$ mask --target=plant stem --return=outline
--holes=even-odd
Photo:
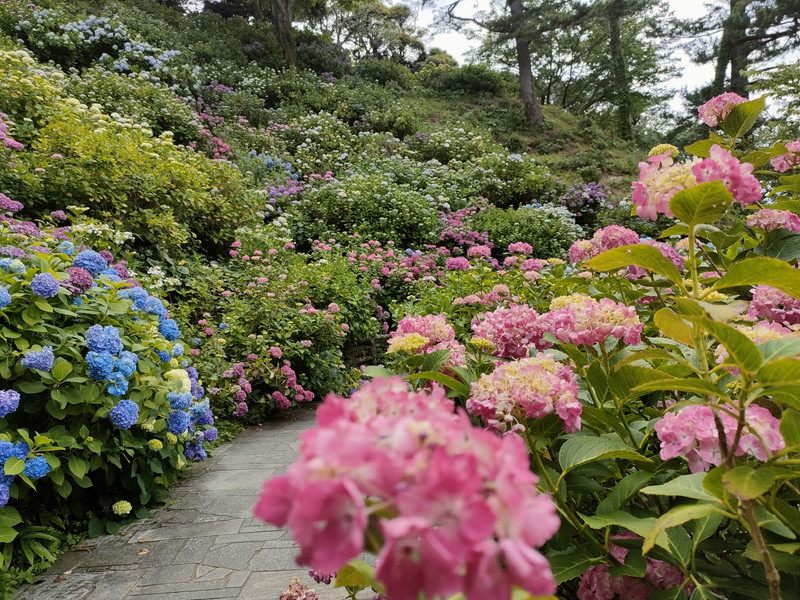
[[[752,501],[741,501],[741,508],[742,514],[752,538],[759,552],[764,569],[769,591],[769,596],[770,600],[781,600],[780,579],[779,573],[775,565],[768,546],[759,526],[757,520],[755,513],[754,505]]]

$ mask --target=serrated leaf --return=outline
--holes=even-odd
[[[18,475],[24,471],[25,465],[25,461],[16,457],[10,457],[5,461],[4,466],[4,471],[5,475],[10,476]]]
[[[780,431],[787,447],[791,447],[800,445],[800,412],[792,409],[786,409],[782,415],[780,425]]]
[[[752,129],[765,107],[765,98],[761,97],[756,99],[741,103],[733,107],[720,124],[720,128],[729,136],[736,139],[740,138]]]
[[[579,435],[571,437],[563,444],[559,452],[559,463],[565,472],[583,464],[595,461],[616,458],[622,458],[635,461],[650,462],[650,460],[633,449],[614,433],[598,437],[586,435]]]
[[[718,221],[732,205],[733,197],[729,190],[719,181],[710,181],[677,192],[668,203],[675,217],[690,226]]]
[[[7,526],[0,525],[0,543],[8,543],[13,542],[16,538],[18,534],[16,530],[11,527]]]
[[[598,504],[597,511],[598,514],[608,513],[617,510],[623,506],[625,502],[644,486],[654,475],[645,471],[636,471],[626,476],[618,482],[607,496]]]
[[[551,570],[558,584],[565,582],[578,577],[591,566],[594,562],[586,547],[576,547],[566,551],[554,552],[547,555]]]
[[[800,270],[791,267],[787,262],[772,258],[758,257],[743,260],[732,264],[725,275],[713,285],[712,289],[717,290],[741,286],[767,285],[776,288],[793,297],[800,299]]]
[[[751,500],[759,497],[768,491],[774,483],[778,475],[777,470],[767,467],[760,467],[756,469],[746,466],[739,466],[727,471],[722,477],[723,484],[728,491],[742,500]]]
[[[656,522],[656,517],[636,517],[624,511],[614,511],[612,512],[590,516],[580,515],[584,522],[590,527],[594,529],[602,529],[613,526],[620,527],[633,532],[642,537],[648,534],[652,529]],[[666,535],[662,531],[655,541],[658,545],[666,550],[670,549]]]
[[[337,572],[333,587],[345,587],[361,589],[365,589],[370,587],[374,580],[374,568],[366,562],[359,560],[352,560]]]
[[[726,324],[705,319],[700,322],[728,351],[729,359],[745,372],[754,373],[761,367],[763,361],[761,353],[755,343],[742,332]]]
[[[713,384],[707,381],[695,378],[666,378],[652,381],[639,385],[631,391],[639,395],[659,391],[667,391],[691,393],[703,396],[714,395],[719,395],[720,393]]]
[[[662,276],[675,283],[683,282],[683,277],[673,263],[662,254],[657,248],[643,244],[634,244],[619,247],[603,252],[585,263],[588,268],[601,272],[614,271],[631,266],[639,266],[651,272]]]
[[[694,345],[692,333],[692,329],[688,322],[672,310],[668,308],[663,308],[654,313],[654,320],[656,325],[664,335],[690,347]]]
[[[717,511],[715,504],[705,503],[696,503],[677,506],[671,509],[656,520],[651,530],[644,536],[643,547],[643,552],[646,553],[650,551],[656,543],[657,538],[668,529],[682,524],[686,522],[701,518]]]
[[[645,494],[683,497],[706,501],[714,501],[714,497],[707,493],[703,488],[703,480],[706,473],[695,473],[697,474],[683,475],[679,476],[664,484],[645,487],[640,491]]]

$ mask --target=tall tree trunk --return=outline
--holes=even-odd
[[[512,16],[512,23],[519,71],[520,89],[525,115],[526,122],[531,131],[536,131],[544,120],[540,105],[536,96],[535,85],[533,78],[529,41],[520,33],[523,22],[523,7],[522,0],[506,0]]]
[[[631,97],[625,61],[622,51],[621,40],[620,23],[624,14],[624,0],[612,0],[608,13],[609,31],[609,42],[611,58],[611,64],[618,110],[618,127],[620,135],[624,140],[633,138]]]
[[[723,30],[718,49],[715,70],[715,75],[712,87],[712,95],[721,94],[725,89],[728,66],[731,65],[730,89],[746,97],[748,93],[746,87],[748,82],[746,77],[742,72],[749,67],[749,52],[747,42],[743,41],[749,21],[746,10],[752,0],[730,0],[730,12],[723,24]]]
[[[283,55],[285,64],[291,68],[296,68],[296,59],[294,33],[292,25],[294,0],[253,0],[255,19],[262,19],[267,15],[272,26],[277,41]]]

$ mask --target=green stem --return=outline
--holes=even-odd
[[[754,504],[750,500],[741,502],[742,515],[760,556],[764,569],[769,591],[769,596],[770,600],[781,600],[780,580],[780,576],[772,557],[769,548],[757,521]]]

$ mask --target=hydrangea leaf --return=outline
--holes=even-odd
[[[600,272],[613,271],[632,266],[638,266],[656,274],[660,275],[677,284],[682,283],[683,278],[677,267],[656,248],[643,244],[631,244],[605,251],[586,262],[587,267]]]
[[[712,223],[720,219],[730,207],[733,201],[733,197],[729,190],[719,181],[709,181],[681,191],[675,194],[670,201],[669,206],[675,217],[690,226],[707,223]]]
[[[732,264],[725,275],[714,284],[712,289],[719,290],[734,287],[744,286],[767,285],[778,289],[794,298],[800,299],[800,270],[794,268],[784,261],[772,258],[758,257],[743,260]]]
[[[650,462],[650,460],[633,449],[616,434],[610,434],[602,436],[578,435],[570,437],[561,447],[558,457],[560,465],[565,472],[587,463],[595,461],[616,458],[622,458],[635,461]]]
[[[660,535],[665,533],[667,529],[671,528],[696,519],[702,518],[714,512],[718,512],[716,505],[709,503],[699,503],[695,504],[690,504],[680,505],[673,508],[659,517],[644,537],[642,552],[646,553],[650,551],[656,543]]]
[[[765,107],[765,98],[762,97],[735,105],[720,124],[723,131],[732,138],[738,139],[752,129]]]
[[[679,342],[688,346],[693,346],[694,342],[691,328],[686,320],[669,308],[662,308],[655,313],[654,318],[655,324],[663,334]]]
[[[751,500],[759,497],[769,490],[774,483],[779,473],[777,470],[767,467],[761,467],[757,469],[742,465],[734,468],[726,472],[722,478],[723,484],[728,491],[742,500]]]
[[[568,550],[549,553],[547,557],[551,567],[552,572],[557,583],[560,584],[580,576],[584,572],[595,562],[587,546],[578,546]]]
[[[683,497],[706,501],[713,501],[714,497],[704,491],[702,483],[706,473],[697,473],[693,474],[679,476],[664,484],[645,487],[640,491],[645,494]]]
[[[790,409],[784,411],[781,419],[780,430],[787,447],[791,447],[800,445],[800,412]]]
[[[648,482],[652,479],[653,474],[645,471],[637,471],[627,475],[617,483],[611,491],[599,504],[597,508],[597,513],[600,514],[616,511],[624,505],[626,501],[638,491]]]

